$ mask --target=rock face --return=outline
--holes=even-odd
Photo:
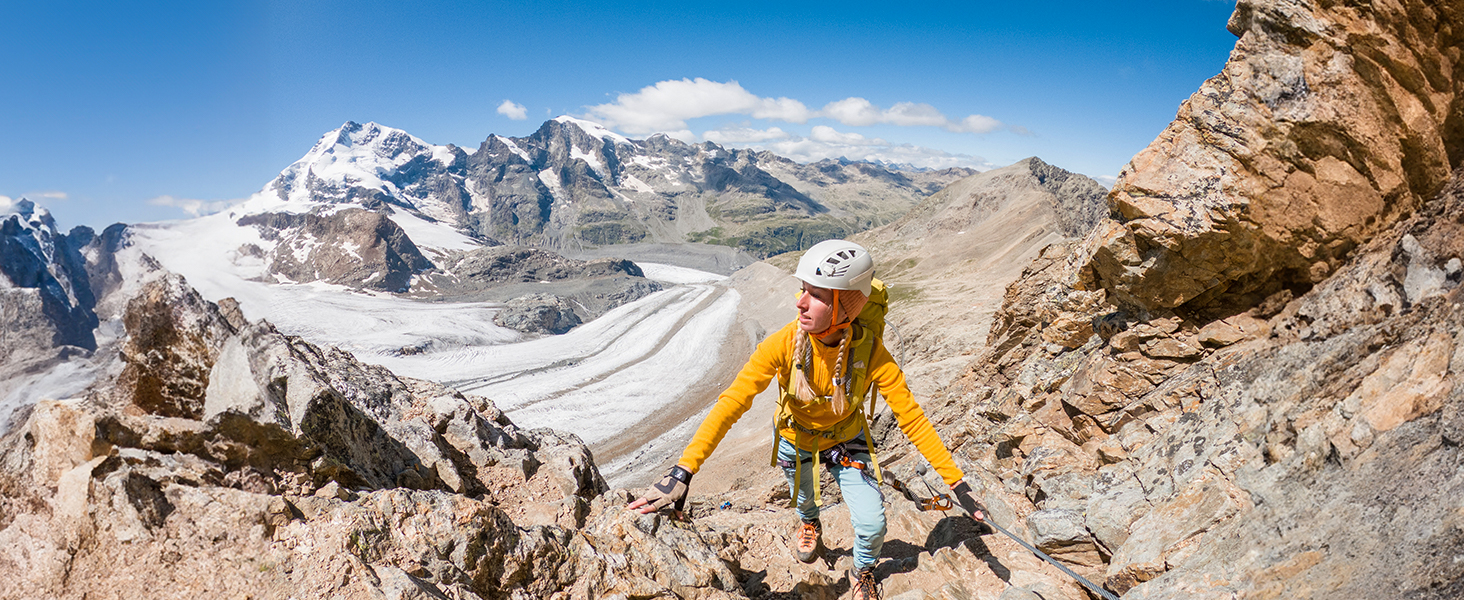
[[[1299,294],[1337,270],[1352,251],[1416,210],[1443,187],[1464,151],[1456,75],[1462,39],[1457,29],[1464,10],[1457,2],[1406,1],[1343,6],[1307,1],[1240,1],[1228,26],[1240,39],[1227,66],[1180,107],[1178,116],[1151,146],[1137,154],[1119,176],[1110,200],[1119,217],[1089,249],[1091,275],[1117,302],[1146,309],[1250,307],[1283,288]]]
[[[1062,553],[1090,536],[1101,562],[1071,559],[1073,565],[1096,566],[1110,590],[1137,598],[1332,597],[1456,597],[1464,571],[1434,558],[1464,552],[1464,535],[1453,525],[1452,498],[1464,485],[1456,469],[1458,413],[1464,400],[1459,274],[1450,265],[1463,253],[1464,179],[1457,175],[1449,187],[1407,219],[1363,246],[1337,272],[1297,299],[1285,293],[1253,309],[1207,325],[1177,315],[1136,322],[1103,301],[1103,292],[1072,290],[1084,263],[1072,244],[1050,247],[1009,292],[987,351],[955,393],[929,409],[983,482],[988,504],[1014,507],[1038,536]],[[1071,349],[1045,341],[1066,321],[1091,319],[1095,332],[1084,346]],[[1064,526],[1074,510],[1082,517],[1082,528]]]
[[[734,246],[762,256],[804,248],[824,239],[841,236],[891,221],[923,197],[974,171],[963,168],[929,172],[870,164],[827,161],[802,166],[768,153],[729,149],[711,143],[687,144],[662,135],[634,141],[586,121],[560,116],[523,139],[492,135],[472,154],[453,146],[432,146],[401,131],[374,124],[348,123],[324,136],[305,156],[280,174],[264,191],[283,200],[327,203],[388,204],[473,232],[476,236],[566,251],[611,244],[701,242]]]
[[[118,314],[123,283],[115,255],[120,246],[123,226],[111,226],[99,237],[88,227],[77,227],[65,235],[59,233],[49,212],[24,198],[0,214],[0,430],[9,430],[14,410],[44,397],[75,393],[87,387],[115,352],[110,326],[98,327]],[[134,280],[144,279],[148,265],[142,264],[134,275]]]
[[[371,211],[358,208],[346,208],[342,210],[314,210],[308,213],[267,213],[248,215],[238,220],[239,226],[256,226],[264,239],[275,242],[267,257],[270,273],[289,282],[305,282],[320,281],[357,288],[392,292],[407,291],[412,276],[434,267],[409,237],[383,211]]]
[[[1461,383],[1460,295],[1464,178],[1459,162],[1454,73],[1461,15],[1459,3],[1347,5],[1277,1],[1240,3],[1230,25],[1242,37],[1229,65],[1181,108],[1179,118],[1127,167],[1109,198],[1117,219],[1100,223],[1084,240],[1049,246],[1008,291],[985,348],[962,380],[926,406],[996,519],[1023,528],[1062,560],[1126,598],[1452,598],[1464,593],[1464,569],[1443,557],[1464,554],[1453,498],[1464,484],[1457,469]],[[893,454],[905,447],[897,434],[886,440]]]

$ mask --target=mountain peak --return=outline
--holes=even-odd
[[[26,198],[22,197],[18,200],[0,206],[0,216],[15,215],[19,217],[18,222],[23,228],[32,229],[40,227],[47,227],[54,231],[56,224],[48,209],[38,205]]]
[[[608,139],[616,144],[628,144],[632,143],[630,139],[622,135],[615,133],[601,124],[567,115],[561,115],[551,120],[563,124],[572,124],[578,127],[586,133],[594,137],[604,140]]]
[[[0,213],[7,214],[18,214],[24,217],[29,218],[37,206],[31,201],[22,197],[13,203],[8,203],[4,205],[0,205]]]

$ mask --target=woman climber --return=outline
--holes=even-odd
[[[863,247],[848,241],[830,240],[814,245],[800,260],[795,275],[804,284],[796,305],[799,317],[760,343],[733,383],[721,394],[671,472],[628,507],[644,514],[672,506],[681,511],[691,479],[732,426],[751,406],[753,400],[776,376],[781,392],[775,425],[774,462],[785,470],[801,521],[796,534],[795,558],[811,564],[822,551],[817,465],[823,462],[837,481],[849,510],[855,536],[850,596],[859,600],[879,598],[873,571],[884,540],[886,525],[878,464],[869,442],[869,423],[863,407],[874,389],[885,397],[902,431],[949,485],[957,501],[976,519],[984,518],[961,471],[907,387],[903,373],[879,339],[884,313],[879,310],[875,324],[859,318],[876,285],[872,258]],[[883,307],[883,286],[879,283],[878,306]]]

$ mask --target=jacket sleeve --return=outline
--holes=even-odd
[[[678,464],[694,474],[715,449],[734,423],[751,407],[754,397],[766,389],[772,380],[781,370],[785,370],[791,333],[788,326],[766,337],[757,347],[751,357],[741,370],[732,385],[723,391],[707,416],[698,428],[679,460]]]
[[[869,372],[872,381],[890,406],[902,431],[942,477],[947,485],[955,485],[964,475],[921,408],[909,390],[903,373],[881,342],[876,347],[871,361],[872,367]]]

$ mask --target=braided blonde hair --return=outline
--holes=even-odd
[[[814,393],[808,379],[812,369],[812,335],[806,332],[800,331],[795,334],[793,358],[795,363],[792,385],[794,394],[799,402],[806,405],[816,400],[818,395]],[[832,411],[838,415],[844,414],[848,408],[846,389],[851,383],[847,374],[849,347],[855,332],[851,329],[846,331],[838,347],[831,384],[834,389],[831,404]],[[863,296],[858,291],[840,290],[835,294],[856,294]],[[844,307],[840,307],[840,312],[845,313]],[[851,317],[844,318],[852,322]],[[863,305],[862,298],[859,304]]]

